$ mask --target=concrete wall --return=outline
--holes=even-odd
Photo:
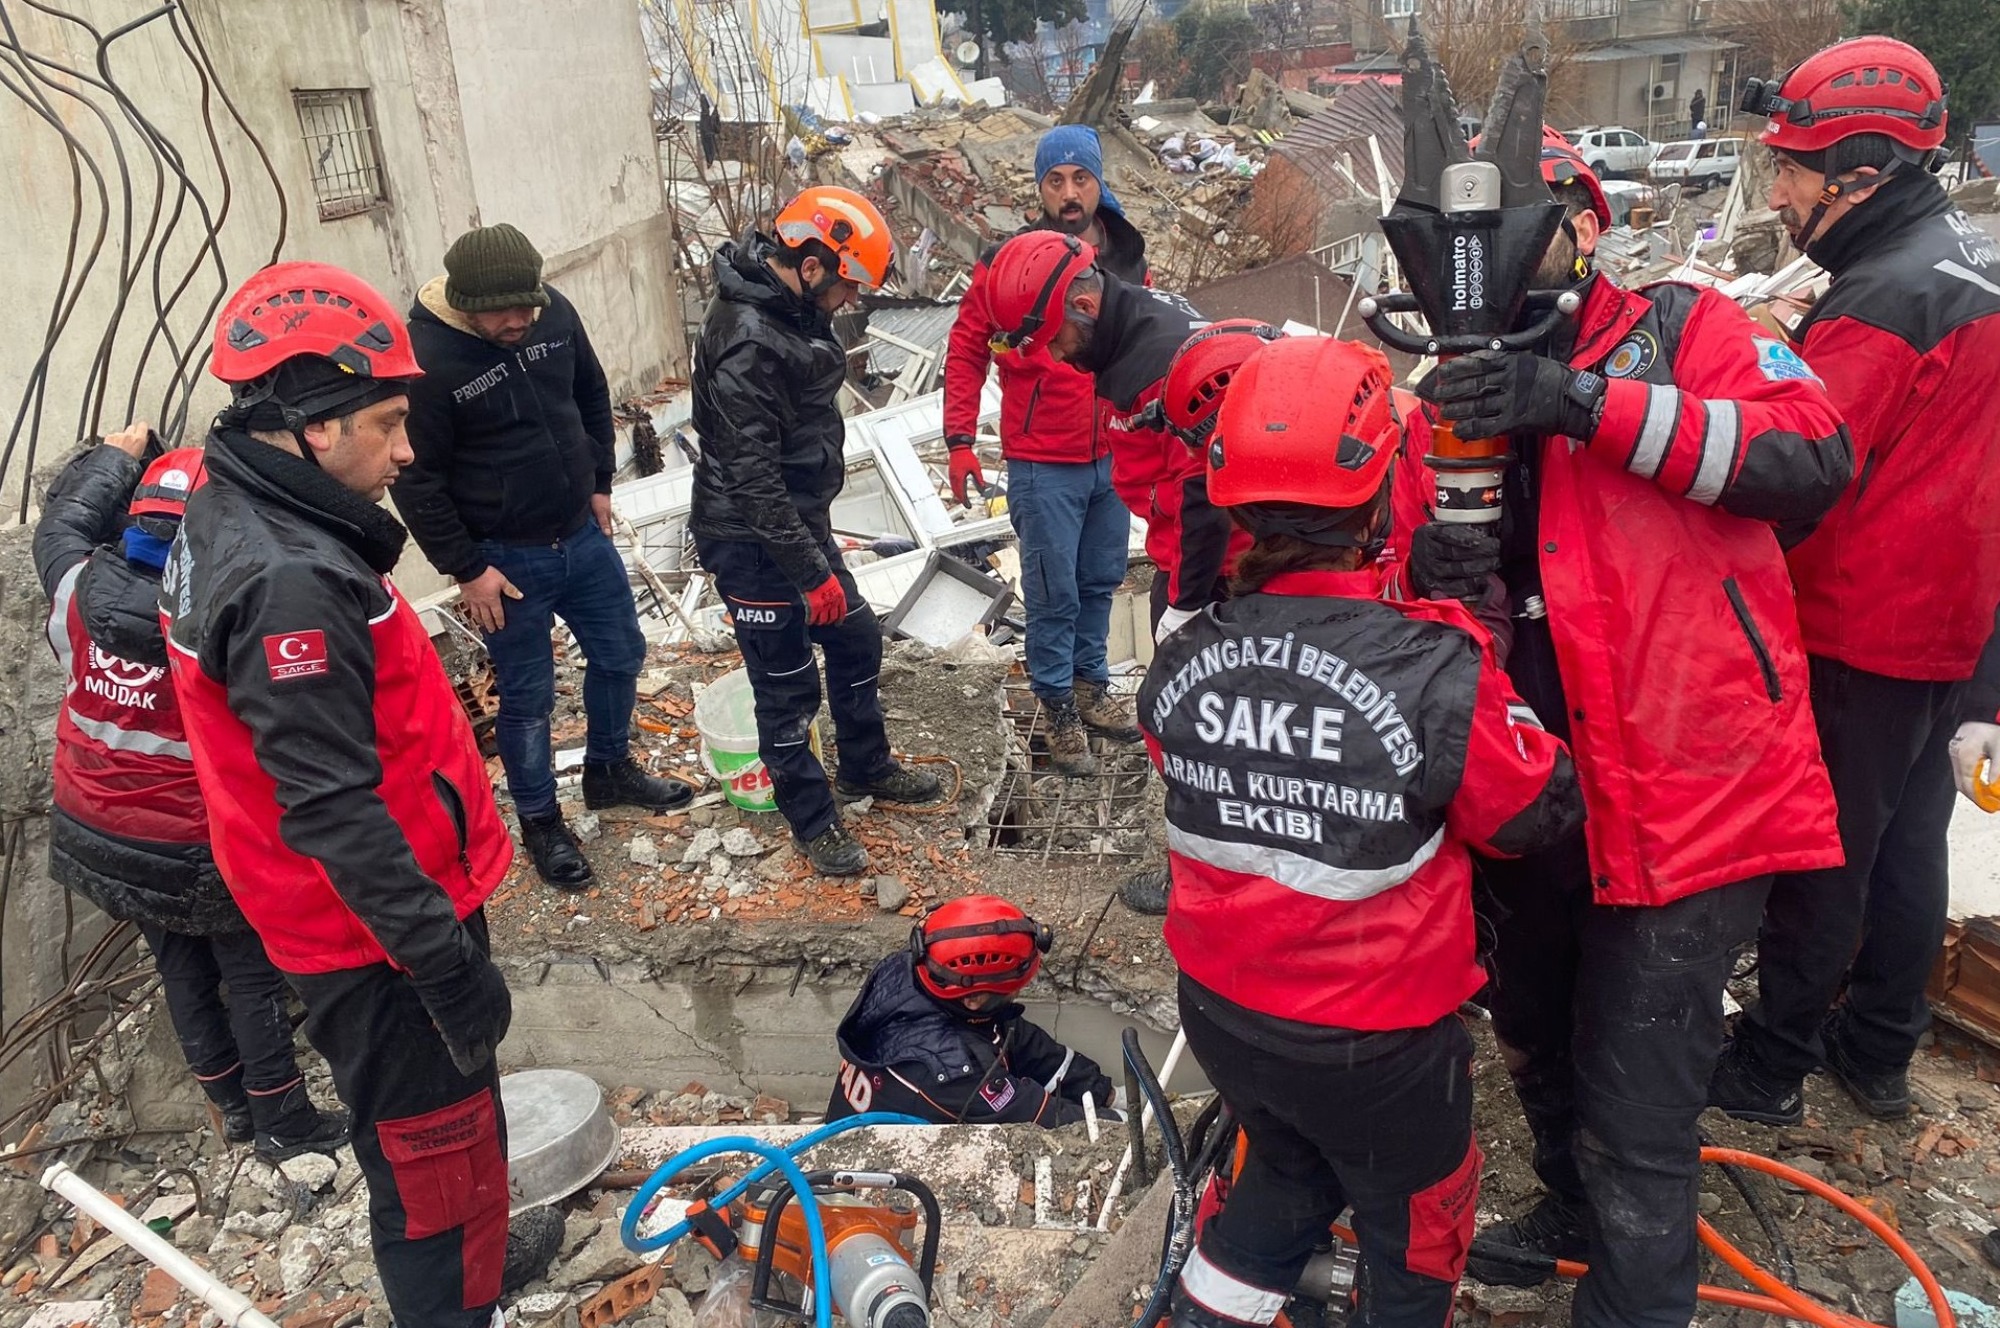
[[[632,0],[572,0],[524,5],[515,0],[441,0],[448,23],[470,176],[482,222],[510,221],[531,237],[547,258],[547,274],[579,306],[616,392],[642,391],[685,359],[662,186],[650,110],[650,67]]]
[[[170,321],[181,345],[209,336],[208,303],[271,257],[285,215],[281,257],[329,261],[360,273],[402,307],[440,266],[447,244],[471,225],[509,219],[530,233],[587,321],[616,393],[640,392],[685,361],[669,234],[647,106],[649,69],[630,0],[284,0],[185,0],[184,13],[209,48],[222,83],[273,160],[282,204],[244,135],[211,99],[219,150],[232,186],[221,246],[225,275],[202,269]],[[15,391],[41,352],[39,328],[54,301],[71,237],[73,170],[61,136],[16,97],[0,97],[0,166],[14,186],[0,192],[0,281],[27,316],[18,335],[0,340],[0,427],[11,425]],[[46,457],[73,441],[86,371],[114,306],[126,191],[117,172],[111,137],[83,102],[50,89],[49,102],[106,174],[108,208],[85,173],[81,248],[108,218],[105,251],[83,290],[54,363],[40,453]],[[365,87],[370,91],[389,203],[358,215],[320,220],[293,90]],[[111,50],[112,70],[142,112],[183,155],[186,170],[214,208],[222,207],[222,173],[208,145],[197,72],[162,20],[120,39]],[[25,47],[58,64],[90,71],[96,48],[83,29],[22,6],[9,9]],[[148,264],[115,346],[104,427],[120,425],[152,309]],[[99,93],[130,163],[135,246],[144,240],[156,188],[153,162],[113,104]],[[193,261],[203,236],[190,214],[164,247],[168,290]],[[155,417],[167,383],[166,356],[156,348],[141,385],[137,415]],[[129,20],[136,11],[123,0],[73,0],[71,8],[102,30]],[[188,425],[198,435],[223,394],[205,377]],[[0,478],[0,496],[17,497],[23,468],[17,455]]]
[[[548,955],[532,962],[495,957],[513,994],[513,1020],[499,1056],[503,1069],[564,1068],[584,1073],[604,1084],[674,1090],[692,1081],[731,1095],[771,1093],[808,1112],[822,1109],[839,1062],[834,1032],[866,976],[860,964],[803,974],[796,964],[721,961],[699,967],[633,960],[604,964],[580,955]],[[1148,1057],[1160,1068],[1170,1041],[1157,1012],[1039,983],[1030,989],[1029,1016],[1122,1081],[1118,1037],[1127,1024],[1139,1028]],[[1185,1094],[1207,1086],[1190,1056],[1167,1087]]]

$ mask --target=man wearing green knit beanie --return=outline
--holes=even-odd
[[[526,234],[503,222],[460,235],[444,255],[445,274],[425,284],[410,315],[411,338],[425,375],[412,389],[408,431],[416,462],[403,470],[393,500],[432,565],[459,582],[461,602],[484,635],[501,699],[495,734],[525,846],[544,880],[562,889],[587,889],[594,876],[557,803],[550,726],[554,703],[553,616],[561,615],[585,653],[584,704],[587,726],[582,793],[586,807],[634,806],[655,814],[682,806],[693,796],[687,784],[650,775],[629,755],[629,728],[645,646],[623,561],[610,539],[615,433],[607,380],[573,305],[542,279],[543,258]]]

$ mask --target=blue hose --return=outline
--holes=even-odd
[[[866,1113],[820,1127],[782,1150],[748,1136],[727,1136],[699,1144],[665,1161],[639,1189],[625,1211],[620,1233],[624,1245],[637,1253],[664,1249],[691,1234],[692,1225],[685,1219],[658,1235],[639,1237],[638,1224],[661,1190],[689,1165],[722,1153],[746,1153],[763,1158],[765,1163],[708,1203],[719,1209],[774,1172],[782,1173],[792,1186],[804,1216],[809,1239],[815,1285],[813,1289],[816,1328],[831,1328],[831,1298],[827,1291],[829,1261],[823,1225],[807,1179],[794,1158],[830,1138],[856,1128],[887,1125],[922,1125],[931,1123],[912,1116],[893,1113]]]

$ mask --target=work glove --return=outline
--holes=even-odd
[[[1481,600],[1487,590],[1489,577],[1498,571],[1500,564],[1499,522],[1457,523],[1433,521],[1417,526],[1412,536],[1409,557],[1411,580],[1420,597],[1434,599]]]
[[[2000,723],[1968,722],[1960,725],[1948,747],[1958,791],[1986,811],[2000,810]],[[1982,766],[1986,766],[1984,785],[1981,781]],[[1996,789],[1995,793],[1983,792],[1983,789]]]
[[[413,974],[409,977],[460,1075],[471,1076],[489,1064],[511,1021],[511,998],[504,980],[481,950],[461,931],[459,960],[440,974],[421,978]]]
[[[808,624],[816,626],[832,625],[843,621],[848,611],[848,604],[843,587],[837,577],[831,575],[819,585],[805,592],[804,596],[808,612]]]
[[[961,506],[970,506],[969,488],[973,491],[984,491],[986,480],[971,437],[963,435],[955,435],[947,439],[949,451],[949,483],[951,492]]]
[[[1164,643],[1168,638],[1198,615],[1199,609],[1186,609],[1169,606],[1163,612],[1155,630],[1156,644]]]
[[[1595,434],[1608,382],[1591,370],[1577,371],[1557,361],[1526,352],[1481,351],[1445,360],[1418,384],[1419,394],[1437,405],[1439,414],[1461,438],[1478,439],[1513,434],[1558,435],[1587,440]]]

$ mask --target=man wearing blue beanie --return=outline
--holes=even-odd
[[[1125,576],[1131,514],[1113,489],[1104,412],[1090,376],[1035,352],[998,356],[1002,394],[1001,451],[1008,468],[1008,509],[1020,546],[1027,625],[1026,655],[1032,686],[1048,718],[1048,748],[1057,771],[1079,777],[1098,770],[1088,742],[1090,732],[1124,743],[1140,739],[1129,705],[1108,692],[1106,644],[1113,595]],[[1095,248],[1100,266],[1132,286],[1150,284],[1143,237],[1128,221],[1103,176],[1102,145],[1094,128],[1064,124],[1043,134],[1035,154],[1041,214],[1026,230],[1046,229],[1078,237]],[[951,335],[944,379],[944,418],[953,494],[965,504],[969,487],[987,486],[974,446],[981,391],[994,358],[989,344],[999,329],[991,313],[987,273],[997,245],[979,258]]]

